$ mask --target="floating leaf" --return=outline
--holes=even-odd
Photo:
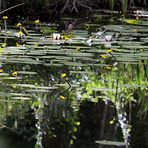
[[[104,141],[95,141],[95,143],[101,144],[104,145],[108,145],[119,146],[123,146],[127,145],[123,142],[111,141],[102,140]]]

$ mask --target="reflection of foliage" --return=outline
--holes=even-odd
[[[6,79],[2,78],[2,84],[0,88],[3,95],[7,95],[1,98],[7,103],[1,103],[1,113],[2,123],[5,123],[6,116],[12,116],[14,119],[9,127],[15,127],[14,131],[18,131],[22,133],[23,136],[30,138],[27,134],[33,134],[28,132],[36,129],[33,126],[32,129],[25,130],[25,128],[21,128],[24,124],[29,124],[26,118],[26,112],[33,109],[36,116],[32,118],[33,125],[32,126],[36,125],[37,133],[37,144],[39,144],[43,141],[45,145],[48,144],[48,139],[50,143],[52,140],[57,142],[59,145],[61,144],[66,147],[69,145],[73,144],[74,140],[76,139],[75,134],[77,130],[77,126],[80,124],[77,121],[77,113],[73,107],[72,107],[71,103],[74,99],[73,94],[68,93],[67,95],[65,94],[64,87],[60,88],[57,90],[52,91],[52,87],[53,87],[55,83],[66,83],[66,78],[61,77],[61,73],[66,73],[66,77],[68,75],[67,70],[65,67],[58,68],[54,67],[46,68],[48,67],[40,66],[36,67],[28,64],[24,65],[20,64],[7,64],[3,66],[3,71],[6,75]],[[39,87],[45,93],[39,92],[36,90]],[[44,89],[44,86],[51,87],[51,90]],[[60,97],[61,95],[66,95],[62,100]],[[35,73],[30,72],[35,70]],[[9,79],[10,77],[15,79]],[[26,119],[25,123],[23,119]],[[59,139],[63,139],[60,142]],[[8,120],[5,124],[7,125]],[[16,73],[14,76],[14,72]],[[34,134],[30,136],[34,136]],[[28,91],[31,90],[31,92]],[[17,79],[20,78],[22,79]],[[42,139],[43,136],[43,140]]]
[[[4,130],[7,130],[8,128],[8,133],[13,133],[13,134],[18,136],[18,135],[26,140],[30,141],[35,140],[35,136],[36,132],[35,123],[37,121],[31,119],[34,118],[33,113],[29,108],[30,105],[26,102],[27,103],[16,101],[10,101],[12,100],[6,101],[5,99],[5,103],[3,102],[0,103],[0,113],[1,111],[0,121],[3,125],[4,123]]]
[[[105,102],[108,99],[114,103],[116,105],[117,102],[118,104],[119,98],[124,97],[124,102],[125,104],[129,102],[127,101],[135,101],[144,104],[141,102],[142,98],[145,99],[147,95],[146,90],[147,90],[146,86],[147,82],[147,78],[145,76],[145,72],[142,66],[137,66],[142,68],[138,69],[136,69],[136,65],[132,65],[120,64],[119,67],[116,67],[112,69],[113,70],[107,72],[102,76],[101,77],[98,75],[90,75],[89,79],[89,83],[84,83],[83,85],[87,92],[86,93],[82,93],[82,98],[86,99],[90,99],[96,101],[98,100],[101,95],[102,99],[103,97]],[[133,100],[135,99],[133,95],[135,90],[139,90],[138,93],[141,97],[140,96],[139,100]],[[146,109],[142,108],[140,109],[144,111],[145,110],[146,112]],[[96,95],[96,94],[98,94],[99,92],[100,96]]]
[[[75,132],[77,132],[77,127],[79,124],[79,122],[77,122],[77,117],[76,113],[72,107],[70,97],[66,96],[66,100],[61,100],[57,94],[55,92],[55,95],[43,97],[41,102],[34,102],[32,107],[36,110],[37,116],[37,118],[40,122],[40,127],[42,132],[43,140],[44,141],[43,144],[44,147],[48,147],[48,145],[54,147],[59,147],[59,145],[62,145],[62,147],[68,147],[68,145],[71,145],[76,138],[75,136]]]
[[[90,100],[94,102],[98,102],[99,99],[103,99],[106,103],[107,105],[110,100],[112,102],[117,110],[118,118],[118,120],[121,125],[125,141],[126,142],[128,143],[128,134],[130,131],[131,126],[128,126],[129,122],[132,122],[126,117],[128,117],[127,112],[125,108],[126,105],[132,101],[133,102],[138,102],[141,104],[141,108],[140,112],[145,114],[148,110],[147,111],[148,104],[146,103],[145,103],[147,95],[146,90],[146,81],[145,72],[142,65],[140,69],[136,69],[136,64],[131,66],[127,64],[120,64],[118,67],[114,68],[110,71],[105,73],[104,76],[95,75],[95,74],[89,76],[88,83],[86,81],[83,85],[84,88],[84,92],[81,92],[82,99],[86,100],[84,99]],[[138,96],[142,97],[137,100],[134,97],[134,92],[137,91]],[[131,116],[131,108],[129,108],[129,116]],[[139,68],[140,66],[137,65]]]

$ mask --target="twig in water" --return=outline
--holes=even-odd
[[[27,48],[29,49],[22,55],[26,55],[31,49],[31,47]]]
[[[6,9],[0,12],[0,14],[1,14],[12,9],[20,6],[25,4],[26,3],[23,3],[16,5]]]

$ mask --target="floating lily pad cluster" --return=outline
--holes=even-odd
[[[4,80],[8,79],[9,81],[13,80],[18,81],[14,86],[23,88],[27,87],[39,90],[39,87],[42,88],[43,92],[53,87],[53,89],[58,89],[56,85],[60,86],[60,82],[56,83],[52,86],[36,86],[33,84],[21,84],[22,79],[22,75],[34,75],[38,75],[38,71],[23,71],[23,65],[39,66],[50,67],[55,67],[59,69],[62,67],[67,67],[69,75],[73,79],[72,75],[76,73],[78,74],[89,73],[88,68],[89,66],[94,73],[96,70],[96,66],[99,70],[103,67],[112,66],[112,61],[117,61],[123,63],[129,63],[138,64],[140,60],[148,60],[148,55],[147,46],[148,48],[147,39],[148,37],[147,26],[136,25],[108,25],[100,27],[105,30],[103,31],[91,33],[91,36],[88,35],[88,31],[82,30],[74,30],[71,37],[67,40],[63,39],[58,40],[54,40],[49,36],[45,36],[42,34],[37,34],[30,30],[28,36],[26,36],[25,43],[24,45],[18,47],[14,46],[9,46],[5,47],[0,57],[0,59],[3,68],[6,65],[12,65],[13,69],[9,68],[11,69],[2,72],[1,75],[4,85],[7,85]],[[5,38],[9,32],[8,41],[15,38],[15,30],[11,30],[6,33],[1,31],[1,39]],[[9,71],[14,71],[16,70],[18,74],[14,77]],[[110,35],[112,39],[106,42],[105,37]],[[21,63],[22,67],[20,69],[14,68]],[[111,49],[111,54],[106,50]],[[79,68],[82,70],[74,70]],[[106,45],[110,44],[109,47]],[[109,59],[107,63],[106,61]]]

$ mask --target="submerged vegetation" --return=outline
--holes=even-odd
[[[37,148],[77,148],[102,148],[108,145],[112,147],[117,146],[138,148],[139,147],[148,147],[147,138],[148,129],[147,120],[148,104],[147,100],[148,96],[148,32],[147,11],[139,10],[135,7],[140,3],[138,0],[123,1],[117,0],[95,1],[78,0],[54,1],[50,0],[26,1],[21,0],[17,1],[5,1],[1,0],[1,14],[5,14],[1,17],[0,48],[0,120],[1,136],[6,135],[11,133],[11,140],[16,137],[26,145]],[[12,142],[0,142],[0,147],[24,147],[17,140]],[[140,143],[138,137],[142,134],[143,143]],[[147,6],[147,1],[142,1],[141,6]],[[2,11],[7,9],[8,7],[9,11]],[[83,14],[86,18],[82,18]],[[10,15],[11,13],[15,16]]]

